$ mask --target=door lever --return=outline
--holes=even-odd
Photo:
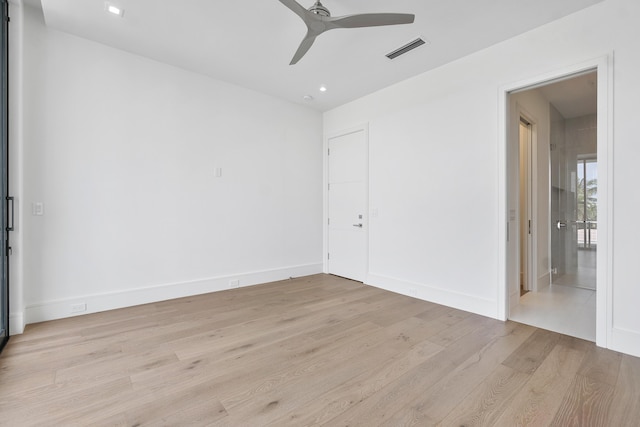
[[[567,227],[567,223],[563,221],[559,220],[558,219],[556,223],[556,227],[559,231],[560,230]]]
[[[9,216],[11,225],[9,225],[9,218],[7,221],[6,231],[13,231],[15,230],[14,226],[15,216],[15,201],[14,197],[10,196],[6,196],[7,204],[7,215]],[[9,215],[9,208],[8,204],[11,203],[10,216]]]
[[[357,224],[353,224],[354,227],[357,227],[362,228],[363,226],[363,224],[361,223]]]

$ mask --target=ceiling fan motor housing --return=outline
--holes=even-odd
[[[322,5],[320,1],[316,1],[316,3],[308,9],[311,12],[318,15],[326,17],[330,17],[330,13],[328,9]]]
[[[333,18],[327,8],[323,6],[320,0],[315,0],[314,5],[307,9],[295,0],[278,0],[285,6],[301,18],[304,22],[307,28],[307,33],[299,46],[290,63],[290,65],[296,64],[307,52],[311,47],[318,36],[329,30],[340,28],[353,28],[372,27],[413,23],[415,18],[414,14],[382,13],[376,13],[349,15]]]

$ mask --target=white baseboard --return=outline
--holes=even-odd
[[[184,297],[230,289],[230,280],[239,281],[238,287],[242,287],[282,280],[292,277],[299,277],[322,273],[322,263],[295,266],[209,278],[185,282],[166,284],[106,293],[89,295],[80,295],[76,297],[42,302],[26,305],[23,324],[27,324],[81,315]],[[71,306],[77,304],[86,304],[86,310],[79,313],[72,313]]]
[[[510,294],[509,297],[509,305],[508,310],[509,310],[519,305],[520,299],[520,290],[518,289],[517,291]],[[507,318],[509,313],[507,311]]]
[[[451,291],[445,289],[376,274],[369,274],[367,280],[367,284],[393,292],[439,304],[484,316],[498,319],[498,306],[497,301],[488,299],[481,298],[471,295]]]
[[[10,314],[9,319],[9,336],[15,335],[23,334],[25,325],[24,320],[24,312],[19,312]]]
[[[609,349],[630,355],[637,357],[640,357],[640,333],[638,332],[614,327],[611,331],[611,339],[608,345]]]
[[[551,278],[550,273],[549,271],[541,276],[537,279],[537,290],[538,292],[543,290],[549,286],[551,282]]]

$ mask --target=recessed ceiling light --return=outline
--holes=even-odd
[[[303,98],[306,101],[313,101],[313,96],[309,95],[304,95]]]
[[[322,86],[321,85],[319,89],[321,92],[325,92],[327,91],[327,87],[323,85]]]
[[[105,10],[110,13],[118,16],[122,17],[124,13],[124,9],[123,9],[108,2],[106,2],[105,5]]]

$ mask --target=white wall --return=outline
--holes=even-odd
[[[230,280],[240,279],[240,286],[320,272],[322,253],[322,116],[318,112],[46,28],[40,11],[24,5],[23,130],[23,187],[20,222],[23,267],[21,281],[26,323],[69,316],[71,304],[87,302],[89,312],[227,288]],[[44,202],[44,216],[30,215],[32,202]],[[222,168],[222,177],[216,177],[215,168]]]
[[[596,155],[597,151],[597,115],[587,115],[585,116],[577,117],[566,120],[566,144],[571,150],[576,159],[580,155]]]
[[[640,238],[640,228],[636,227],[640,193],[634,190],[637,160],[640,155],[635,129],[640,86],[637,77],[640,66],[640,28],[637,24],[640,3],[635,0],[608,0],[582,11],[325,113],[324,118],[325,135],[367,121],[370,126],[370,208],[378,210],[378,217],[371,220],[369,283],[403,292],[418,286],[418,296],[495,317],[499,316],[498,285],[503,274],[498,253],[499,236],[503,235],[499,199],[499,149],[499,92],[501,87],[559,70],[615,52],[613,122],[613,228],[612,315],[606,346],[640,356],[640,321],[636,307],[640,297],[640,288],[637,284],[637,242]]]

